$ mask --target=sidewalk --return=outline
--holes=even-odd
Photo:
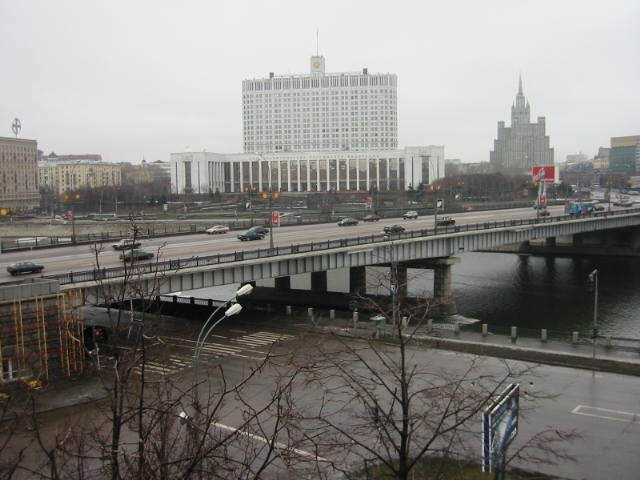
[[[416,341],[429,347],[481,355],[485,355],[531,362],[564,366],[572,368],[590,369],[630,375],[640,376],[640,340],[625,346],[613,341],[611,346],[605,346],[606,340],[598,337],[595,360],[593,356],[593,346],[590,339],[583,338],[576,344],[551,338],[545,342],[538,338],[519,336],[514,343],[508,335],[491,333],[485,336],[480,332],[465,330],[464,326],[458,331],[454,330],[454,323],[434,323],[430,330],[425,324],[417,328],[410,325],[405,332],[413,335]],[[273,315],[273,327],[311,331],[371,339],[378,335],[381,340],[392,340],[393,336],[390,324],[378,326],[370,318],[374,315],[361,314],[355,327],[352,319],[341,315],[331,320],[327,312],[317,311],[312,321],[305,315]]]

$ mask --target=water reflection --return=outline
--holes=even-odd
[[[602,334],[640,338],[640,258],[549,258],[526,255],[513,255],[482,253],[461,254],[462,262],[453,267],[453,285],[459,312],[464,315],[492,325],[509,326],[514,325],[524,328],[590,332],[593,318],[593,293],[587,290],[587,277],[594,268],[599,270],[599,305],[598,316]]]

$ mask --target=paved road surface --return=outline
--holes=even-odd
[[[236,238],[239,232],[233,231],[226,234],[209,236],[203,233],[183,236],[158,238],[142,241],[142,248],[156,253],[161,260],[193,257],[260,248],[268,248],[269,242],[268,236],[262,240],[242,242]],[[396,223],[402,224],[407,230],[433,228],[433,216],[421,216],[418,220],[404,220],[400,218],[391,218],[369,223],[361,221],[358,226],[346,227],[339,227],[334,223],[282,227],[274,230],[275,245],[286,245],[368,235],[381,233],[384,225]],[[89,245],[82,245],[29,251],[5,252],[0,255],[0,282],[14,279],[6,271],[6,266],[13,262],[29,260],[45,265],[44,275],[90,270],[96,267],[96,253]],[[531,208],[477,212],[469,212],[453,215],[458,225],[513,219],[534,218],[537,212]],[[111,243],[101,244],[98,254],[100,267],[110,267],[121,266],[122,262],[119,258],[120,252],[112,250]],[[563,214],[563,206],[555,206],[549,208],[553,215]]]
[[[626,479],[637,478],[640,465],[638,450],[640,443],[640,378],[587,371],[542,365],[537,368],[536,374],[520,380],[522,388],[521,409],[537,406],[522,419],[517,443],[545,428],[576,429],[584,436],[567,446],[578,461],[553,467],[541,466],[539,470],[572,479]],[[238,323],[240,319],[221,326],[207,342],[202,356],[203,374],[213,365],[223,364],[227,381],[234,382],[246,375],[248,366],[264,358],[270,349],[276,348],[278,352],[310,352],[313,340],[302,336],[299,332],[280,328],[268,318],[254,326],[244,323]],[[159,333],[160,338],[171,347],[161,356],[152,357],[147,370],[152,376],[169,375],[174,381],[188,386],[193,377],[192,361],[193,347],[199,325],[196,321]],[[461,370],[468,366],[470,359],[468,355],[436,350],[412,350],[416,362],[424,366]],[[98,415],[95,410],[104,407],[94,403],[79,407],[74,407],[43,415],[44,430],[51,432],[66,421]],[[273,371],[263,371],[252,385],[249,397],[258,400],[269,397]],[[224,424],[231,427],[241,424],[241,412],[232,406],[228,415],[221,419]],[[500,369],[503,363],[498,359],[487,357],[483,360],[483,370],[492,371]],[[305,389],[306,407],[311,407],[318,397],[315,393]],[[534,402],[530,396],[534,393],[553,395],[550,399]]]

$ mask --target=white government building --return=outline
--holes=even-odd
[[[311,56],[309,75],[275,76],[272,72],[268,78],[244,80],[242,84],[244,154],[223,154],[208,152],[181,152],[171,154],[172,193],[190,193],[266,191],[299,192],[393,190],[405,190],[444,177],[444,146],[407,147],[398,150],[397,113],[397,78],[395,74],[370,74],[365,67],[361,73],[325,73],[324,56]]]
[[[418,187],[420,183],[427,184],[435,179],[444,177],[444,146],[427,146],[423,147],[407,147],[402,150],[383,150],[355,152],[295,152],[276,154],[224,154],[208,152],[183,152],[171,154],[171,177],[173,193],[192,193],[264,191],[301,192],[342,191],[367,191],[374,189],[381,191],[395,191]]]
[[[397,78],[395,74],[369,74],[366,68],[356,73],[325,73],[325,61],[323,56],[312,56],[310,62],[310,75],[275,76],[271,72],[268,78],[246,80],[242,82],[244,152],[254,152],[258,153],[300,151],[324,151],[394,149],[398,147],[397,118]]]

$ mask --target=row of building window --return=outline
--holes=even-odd
[[[243,91],[285,90],[296,89],[348,87],[387,86],[396,86],[396,75],[345,75],[343,74],[338,76],[334,75],[326,76],[316,76],[296,78],[275,78],[256,80],[247,80],[243,81]]]

